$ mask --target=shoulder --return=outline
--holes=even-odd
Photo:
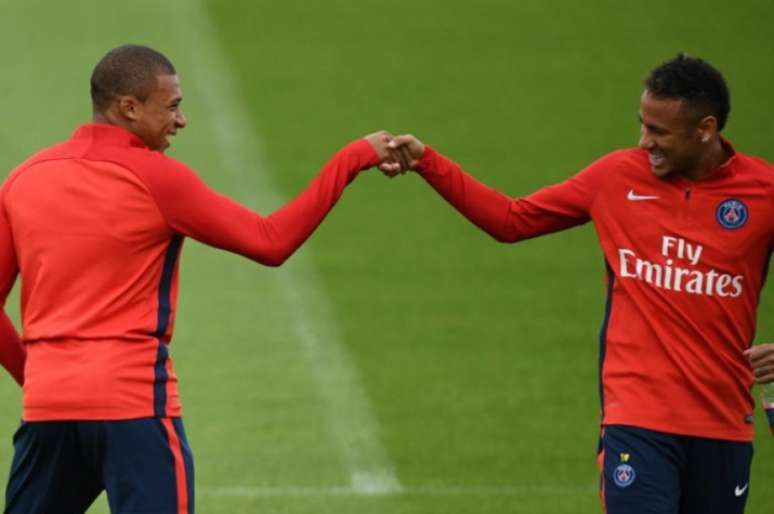
[[[202,182],[194,170],[182,162],[159,152],[141,148],[132,148],[120,153],[119,163],[128,169],[133,175],[139,179],[156,199],[175,197],[185,190],[198,187]]]
[[[123,147],[105,146],[92,149],[85,158],[95,160],[112,162],[128,168],[135,172],[140,173],[158,170],[165,170],[188,169],[184,164],[160,152],[151,150],[147,148],[131,147]]]
[[[191,168],[182,162],[176,159],[159,152],[146,149],[131,149],[129,158],[138,164],[139,169],[155,172],[188,173],[192,173]]]
[[[742,170],[770,174],[774,173],[774,165],[762,158],[755,156],[737,152],[735,158],[738,162]]]
[[[648,159],[647,152],[638,148],[628,148],[617,150],[609,153],[595,160],[591,165],[608,169],[619,169],[627,167],[639,167],[648,164]]]
[[[736,162],[734,167],[737,173],[755,180],[768,189],[774,190],[774,165],[759,157],[737,152],[734,157]]]
[[[646,152],[637,148],[628,148],[614,151],[599,157],[586,167],[579,175],[588,178],[595,178],[634,171],[637,172],[648,168],[648,157]]]
[[[148,187],[152,189],[170,183],[178,182],[180,178],[194,175],[193,171],[183,163],[162,153],[145,148],[131,147],[106,147],[93,149],[86,158],[97,161],[109,162],[124,168],[135,176]]]

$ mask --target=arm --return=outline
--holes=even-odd
[[[26,350],[19,337],[18,333],[5,312],[5,302],[15,281],[18,271],[13,241],[9,224],[7,220],[4,205],[4,190],[0,197],[0,363],[21,386],[24,381],[24,366],[26,358]]]
[[[565,182],[544,188],[524,198],[511,198],[479,182],[463,171],[461,167],[430,147],[426,146],[411,136],[397,136],[392,146],[406,149],[412,158],[411,165],[434,189],[471,222],[501,242],[514,242],[561,230],[587,222],[590,218],[590,210],[598,187],[599,173],[604,167],[598,162]]]
[[[762,395],[763,399],[763,407],[766,411],[769,422],[772,435],[774,435],[774,406],[772,403],[774,400],[771,396],[771,388],[774,384],[774,343],[760,343],[748,349],[743,352],[748,360],[753,371],[755,382],[760,385],[766,387],[763,391]]]
[[[384,132],[352,143],[337,153],[322,169],[318,175],[303,192],[271,215],[264,217],[212,190],[190,169],[177,162],[174,169],[156,169],[146,175],[144,179],[172,230],[212,246],[237,253],[266,265],[279,266],[298,249],[319,225],[340,197],[346,185],[363,170],[378,164],[386,157],[387,151]]]

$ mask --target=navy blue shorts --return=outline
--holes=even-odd
[[[23,422],[13,438],[15,451],[6,493],[5,514],[83,514],[102,491],[106,490],[111,512],[115,514],[194,514],[193,460],[180,418],[149,418],[120,421],[75,421]]]
[[[753,452],[752,443],[710,439],[664,433],[635,427],[615,425],[604,427],[600,443],[599,463],[602,471],[601,484],[601,496],[607,514],[742,514],[749,494],[750,469]]]

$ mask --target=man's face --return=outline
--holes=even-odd
[[[642,95],[640,105],[641,136],[639,142],[640,147],[648,152],[652,172],[657,176],[664,177],[670,174],[689,174],[699,162],[704,149],[697,120],[681,99],[656,97],[646,90]]]
[[[156,86],[144,102],[139,103],[136,118],[133,124],[133,132],[138,136],[153,150],[163,151],[170,146],[169,137],[175,135],[178,129],[186,127],[187,121],[180,108],[182,96],[177,75],[158,75]]]

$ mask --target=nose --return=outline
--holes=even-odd
[[[644,127],[641,130],[641,134],[639,140],[638,146],[643,149],[650,150],[654,148],[654,143],[652,137],[651,138],[647,131]]]
[[[187,124],[187,120],[186,116],[181,112],[183,111],[179,111],[176,117],[175,122],[176,127],[181,129],[185,127]]]

